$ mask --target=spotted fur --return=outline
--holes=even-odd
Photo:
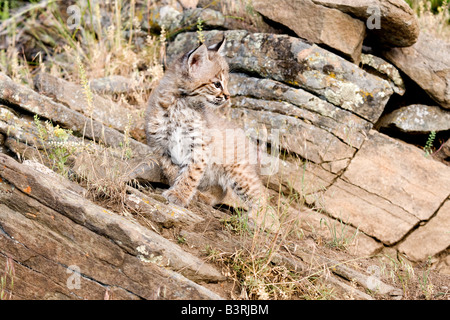
[[[225,195],[229,187],[251,207],[250,216],[254,215],[255,207],[267,206],[267,200],[262,183],[256,171],[256,148],[246,136],[243,130],[233,125],[215,112],[219,108],[229,106],[230,96],[227,88],[228,82],[228,65],[222,54],[225,40],[208,48],[204,44],[180,57],[167,71],[150,96],[146,113],[146,129],[147,143],[152,149],[172,187],[162,194],[169,202],[186,207],[199,191],[218,189],[222,191],[210,204],[218,203]]]

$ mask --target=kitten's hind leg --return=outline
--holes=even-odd
[[[212,206],[219,204],[220,204],[227,194],[227,189],[223,190],[222,186],[216,185],[212,186],[205,190],[199,190],[195,196],[195,200],[203,203]]]
[[[262,228],[272,232],[278,232],[280,228],[279,220],[275,210],[270,204],[267,191],[260,179],[258,175],[251,166],[243,164],[236,164],[238,165],[233,165],[229,173],[231,180],[231,187],[238,196],[249,205],[249,210],[248,214],[249,220],[253,221],[257,225]]]

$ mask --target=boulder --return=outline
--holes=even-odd
[[[225,53],[230,66],[231,70],[238,71],[282,82],[296,88],[301,88],[336,106],[349,111],[373,123],[377,121],[393,91],[388,82],[361,69],[335,54],[299,39],[285,35],[277,35],[234,30],[232,31],[214,31],[204,32],[206,42],[211,43],[220,41],[224,35],[227,39]],[[197,33],[188,33],[179,34],[167,49],[169,63],[179,55],[188,51],[197,45]]]
[[[413,11],[405,1],[401,0],[312,0],[315,4],[322,5],[328,8],[334,8],[346,13],[363,21],[368,27],[368,32],[374,35],[382,44],[393,47],[407,47],[412,45],[416,42],[419,35],[419,27],[417,19]],[[379,18],[379,29],[376,25],[376,20],[371,19],[377,19],[377,14]],[[374,28],[369,27],[373,24]]]
[[[429,34],[422,32],[419,37],[417,42],[413,46],[404,48],[393,48],[383,51],[383,56],[420,86],[425,92],[443,108],[450,109],[450,43],[437,39]]]
[[[447,111],[437,106],[430,106],[417,104],[415,105],[411,105],[400,108],[385,116],[380,121],[380,127],[393,127],[404,132],[413,133],[426,133],[450,130],[450,111]]]
[[[309,0],[283,0],[274,2],[269,0],[253,0],[252,4],[255,10],[264,16],[287,27],[293,31],[300,37],[314,43],[324,45],[332,48],[354,61],[359,63],[363,40],[365,35],[365,27],[363,22],[354,19],[350,16],[338,10],[328,8],[315,4]]]
[[[388,245],[393,245],[401,240],[422,221],[426,221],[433,217],[450,193],[450,168],[438,162],[424,156],[423,151],[411,145],[396,140],[372,130],[367,140],[350,163],[343,175],[330,187],[323,193],[323,202],[319,204],[334,217],[339,218]]]

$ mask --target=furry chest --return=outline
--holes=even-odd
[[[187,120],[181,121],[170,121],[167,125],[166,137],[167,147],[173,163],[181,167],[185,166],[191,163],[195,157],[200,155],[204,150],[203,124],[201,121]]]

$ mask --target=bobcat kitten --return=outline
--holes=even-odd
[[[229,105],[230,95],[227,88],[229,67],[221,53],[224,47],[225,39],[217,44],[207,47],[203,44],[178,58],[168,70],[150,96],[146,113],[145,126],[147,140],[171,186],[163,195],[169,202],[186,207],[195,196],[202,197],[199,192],[215,188],[221,191],[217,199],[209,201],[211,205],[217,203],[224,197],[228,187],[250,206],[249,217],[260,226],[265,218],[261,212],[266,210],[268,204],[263,185],[256,171],[256,148],[246,136],[244,132],[216,113],[214,109]],[[276,224],[278,219],[271,217],[264,220]]]

